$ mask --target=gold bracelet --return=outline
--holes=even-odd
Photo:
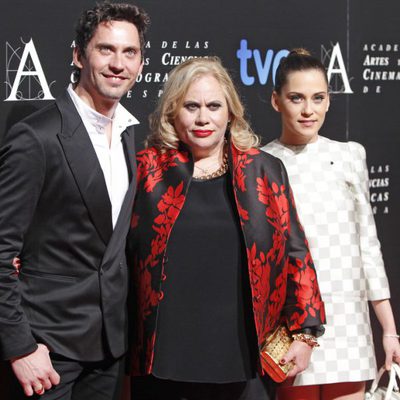
[[[292,335],[293,340],[301,341],[313,348],[315,347],[319,347],[319,345],[316,337],[310,334],[301,333],[297,333]]]

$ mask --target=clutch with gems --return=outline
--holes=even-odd
[[[281,325],[268,335],[264,344],[261,350],[261,362],[263,370],[276,382],[283,382],[286,378],[289,371],[293,368],[294,364],[291,362],[284,365],[280,365],[280,361],[287,352],[293,340],[286,326]]]

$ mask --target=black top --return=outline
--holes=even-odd
[[[153,374],[157,377],[181,381],[222,383],[244,381],[254,376],[255,370],[255,356],[257,349],[253,316],[251,309],[250,287],[243,240],[239,219],[235,207],[230,175],[226,175],[207,181],[192,180],[184,206],[172,230],[167,247],[167,259],[161,288],[164,293],[158,313]]]

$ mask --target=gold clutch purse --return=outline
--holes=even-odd
[[[268,335],[264,344],[261,350],[261,362],[263,370],[276,382],[281,382],[285,380],[288,372],[293,368],[294,364],[291,362],[284,365],[280,365],[280,361],[287,352],[293,340],[286,326],[281,325]]]

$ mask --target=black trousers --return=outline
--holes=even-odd
[[[142,377],[135,377],[132,379],[131,394],[131,400],[229,400],[273,400],[275,396],[275,383],[268,377],[257,377],[245,382],[223,383],[208,383],[184,382],[160,379],[150,375]]]
[[[0,379],[0,386],[7,385],[0,390],[0,400],[26,400],[30,399],[53,400],[119,400],[121,396],[122,387],[125,365],[125,358],[104,360],[99,362],[81,362],[68,359],[59,355],[51,354],[53,366],[60,376],[60,383],[40,396],[36,395],[29,397],[25,396],[21,386],[15,377],[9,364],[5,366],[4,374]]]

